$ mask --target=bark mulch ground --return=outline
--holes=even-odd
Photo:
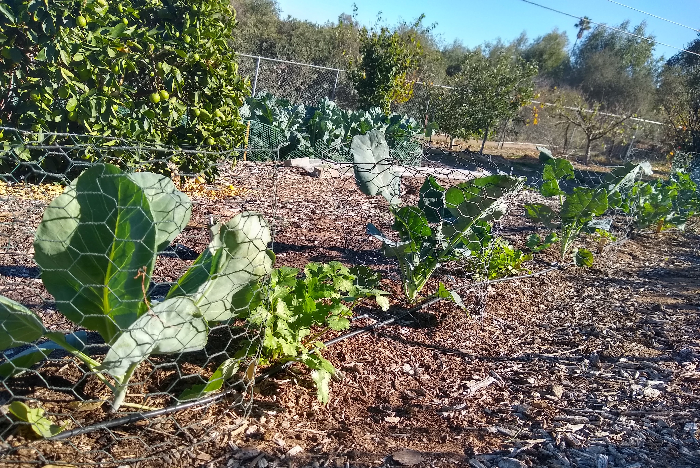
[[[382,327],[331,346],[323,353],[340,371],[331,384],[331,401],[323,407],[318,401],[307,370],[295,365],[254,386],[249,418],[242,417],[240,400],[251,401],[244,389],[217,404],[53,442],[32,440],[27,433],[0,422],[0,466],[32,465],[43,462],[67,464],[94,463],[105,466],[302,467],[455,466],[474,467],[700,467],[700,236],[696,225],[685,232],[641,233],[614,245],[602,246],[592,269],[561,268],[539,276],[485,285],[456,279],[452,271],[440,271],[439,280],[462,287],[467,311],[443,301]],[[379,253],[379,243],[365,235],[367,221],[389,231],[392,219],[385,202],[360,194],[351,178],[326,169],[313,178],[298,168],[276,168],[270,164],[241,164],[223,174],[220,186],[237,188],[229,196],[214,200],[206,193],[192,193],[195,206],[191,224],[175,242],[198,253],[209,242],[205,225],[210,214],[225,220],[245,209],[261,212],[274,225],[277,266],[301,267],[310,260],[369,265],[383,274],[382,288],[397,293],[389,313],[361,308],[353,327],[369,326],[398,314],[409,306],[401,301],[397,265]],[[49,328],[64,329],[71,327],[53,308],[32,259],[31,237],[47,201],[33,197],[4,196],[0,216],[0,293],[34,308]],[[102,405],[79,402],[107,397],[106,389],[65,356],[47,363],[37,373],[7,381],[0,390],[0,404],[6,404],[11,394],[39,399],[56,420],[69,421],[73,428],[112,418]],[[178,370],[155,362],[143,365],[127,401],[158,407],[172,405],[165,390],[176,378],[176,373],[210,373],[213,369],[181,362]],[[531,231],[522,218],[521,205],[530,193],[514,201],[510,216],[501,221],[498,232],[519,248]],[[191,259],[161,257],[153,280],[174,281],[191,263]],[[525,265],[532,272],[543,270],[556,260],[552,251]],[[407,198],[415,197],[421,180],[404,180]]]

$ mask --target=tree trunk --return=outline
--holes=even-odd
[[[563,145],[562,151],[562,155],[564,155],[567,153],[569,142],[569,131],[571,124],[567,123],[565,130],[564,140]]]
[[[483,155],[483,152],[485,144],[487,139],[489,128],[488,124],[484,132],[484,135],[481,146],[480,151],[480,155]]]
[[[451,137],[450,135],[450,139],[449,150],[452,150],[454,143],[456,139],[456,137]]]
[[[591,153],[591,145],[592,141],[588,138],[587,138],[585,154],[585,163],[586,165],[590,165]]]

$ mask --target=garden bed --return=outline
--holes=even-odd
[[[540,276],[486,285],[455,278],[453,271],[442,271],[439,279],[463,288],[466,312],[444,301],[331,347],[323,354],[342,372],[331,384],[331,400],[325,407],[318,403],[307,370],[293,366],[255,385],[249,419],[243,419],[241,400],[251,399],[243,388],[216,404],[73,437],[66,441],[30,441],[26,432],[4,432],[1,450],[8,450],[5,462],[51,461],[141,466],[391,466],[416,462],[416,466],[592,466],[698,466],[700,426],[700,237],[692,227],[687,233],[643,234],[603,249],[592,269],[558,269]],[[209,242],[206,226],[210,216],[225,220],[244,210],[261,212],[273,225],[277,266],[303,267],[309,261],[367,265],[383,273],[382,287],[397,299],[389,313],[360,308],[353,328],[376,324],[408,308],[401,298],[397,265],[379,252],[380,244],[364,232],[368,221],[387,231],[392,221],[386,201],[361,195],[350,174],[314,177],[297,168],[279,168],[271,164],[242,163],[225,169],[213,192],[190,192],[195,207],[190,225],[175,242],[198,254]],[[61,321],[41,283],[32,256],[31,238],[47,201],[39,197],[4,196],[0,216],[0,287],[2,294],[33,307],[49,328],[66,329],[71,325]],[[66,357],[45,364],[40,373],[8,381],[14,394],[39,399],[55,420],[67,420],[74,428],[112,419],[101,404],[79,402],[104,398],[107,390]],[[156,364],[141,367],[126,401],[158,409],[173,404],[164,390],[176,380],[177,370]],[[516,199],[509,215],[499,223],[499,233],[520,248],[534,228],[523,220],[522,205],[533,194],[525,192]],[[183,274],[192,259],[160,256],[153,280],[168,283]],[[547,252],[525,266],[533,273],[548,268],[556,257]],[[403,178],[405,198],[412,201],[423,178]],[[180,360],[187,373],[209,374],[214,370]],[[236,190],[224,198],[210,196],[232,185]],[[454,160],[433,164],[454,167]]]

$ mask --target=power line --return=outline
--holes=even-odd
[[[673,24],[679,26],[695,31],[700,33],[700,30],[685,25],[653,14],[633,7],[623,4],[613,0],[607,0],[610,2],[627,8],[647,15]]]
[[[587,18],[588,22],[602,27],[616,31],[638,38],[642,39],[680,51],[688,53],[700,57],[700,54],[691,51],[686,49],[676,47],[656,40],[648,37],[632,33],[628,31],[621,29],[609,26],[606,24],[593,21]],[[520,0],[526,3],[530,4],[576,19],[582,20],[584,18],[574,15],[549,7],[527,0]]]

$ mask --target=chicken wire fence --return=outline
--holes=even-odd
[[[247,147],[224,152],[178,149],[89,136],[24,132],[6,129],[15,136],[3,147],[0,168],[0,277],[2,354],[0,364],[0,460],[7,463],[163,464],[187,466],[232,453],[252,403],[272,397],[258,394],[260,383],[274,363],[265,353],[267,324],[250,313],[272,300],[266,287],[273,265],[303,269],[310,261],[368,267],[383,277],[381,289],[400,284],[405,297],[394,297],[389,311],[368,305],[351,320],[349,331],[326,331],[320,337],[329,345],[377,326],[387,325],[441,299],[457,300],[475,320],[484,315],[491,282],[554,272],[569,265],[552,248],[533,256],[526,247],[528,235],[547,231],[524,217],[526,203],[557,204],[534,190],[546,183],[537,160],[528,165],[487,156],[460,157],[424,142],[418,154],[391,147],[376,135],[307,153],[308,159],[288,160],[280,156],[281,135],[263,126],[252,130]],[[577,240],[598,255],[609,253],[632,229],[631,217],[615,209],[596,219],[607,233]],[[610,173],[579,169],[560,188],[597,187],[610,183]],[[204,155],[213,167],[214,180],[180,170],[184,159]],[[642,177],[638,171],[626,183]],[[138,172],[145,169],[168,175]]]

